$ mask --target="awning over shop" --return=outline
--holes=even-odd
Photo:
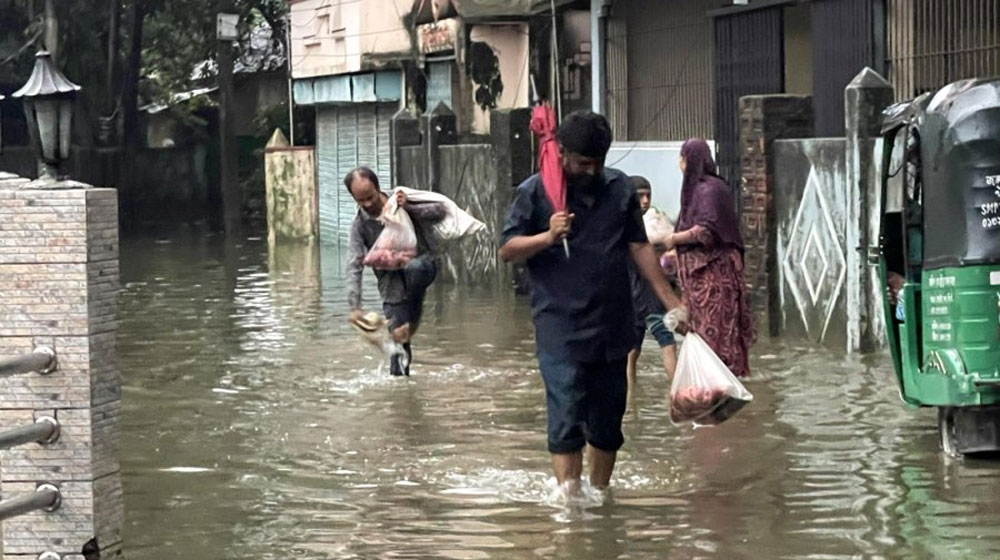
[[[349,74],[294,80],[293,87],[295,102],[300,105],[311,105],[398,101],[401,97],[401,77],[399,71],[381,71],[355,74]]]

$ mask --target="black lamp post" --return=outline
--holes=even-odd
[[[40,180],[46,179],[57,180],[59,164],[68,157],[70,152],[73,103],[76,93],[82,88],[67,79],[54,65],[48,51],[39,51],[36,55],[36,61],[33,71],[26,84],[11,96],[23,101],[31,143],[42,163],[40,170]]]

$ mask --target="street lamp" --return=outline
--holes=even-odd
[[[11,96],[22,99],[32,146],[43,163],[39,179],[58,179],[58,165],[69,156],[71,140],[71,132],[73,101],[81,87],[71,82],[55,67],[48,52],[43,50],[37,53],[34,69],[26,84]]]

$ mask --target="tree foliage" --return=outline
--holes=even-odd
[[[108,40],[114,24],[120,37],[118,63],[123,65],[127,59],[128,29],[125,18],[130,2],[142,2],[145,7],[142,43],[142,64],[139,81],[140,103],[169,101],[170,95],[214,83],[216,64],[216,2],[209,0],[57,0],[55,4],[59,25],[59,66],[69,78],[83,86],[87,119],[107,112]],[[35,52],[43,46],[44,0],[0,0],[0,83],[23,83],[31,72]],[[284,0],[229,0],[232,11],[240,15],[240,38],[236,48],[237,65],[257,59],[283,61],[287,6]],[[120,66],[116,76],[119,81],[111,96],[119,100],[125,75]],[[112,2],[118,2],[120,16],[118,22],[111,22]]]
[[[216,71],[216,11],[211,0],[151,0],[146,22],[143,50],[142,94],[145,99],[165,101],[170,94],[188,90],[214,80]],[[232,11],[240,15],[239,39],[236,51],[237,62],[261,56],[260,49],[265,47],[268,55],[280,55],[284,53],[285,21],[287,6],[283,0],[232,0]],[[266,46],[261,45],[261,36],[267,37]]]

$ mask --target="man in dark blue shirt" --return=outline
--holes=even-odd
[[[620,427],[627,401],[626,357],[635,344],[634,312],[630,288],[629,261],[647,279],[660,301],[670,310],[681,305],[662,274],[653,248],[648,244],[637,199],[624,174],[603,166],[612,138],[606,118],[588,111],[577,111],[567,116],[556,134],[567,187],[567,211],[554,212],[539,175],[532,176],[519,186],[502,232],[500,257],[509,262],[526,262],[529,273],[539,366],[546,389],[548,417],[548,446],[557,480],[570,495],[579,492],[583,448],[589,444],[590,483],[598,489],[609,486],[617,452],[624,440]],[[568,239],[570,255],[567,259],[561,240]]]

